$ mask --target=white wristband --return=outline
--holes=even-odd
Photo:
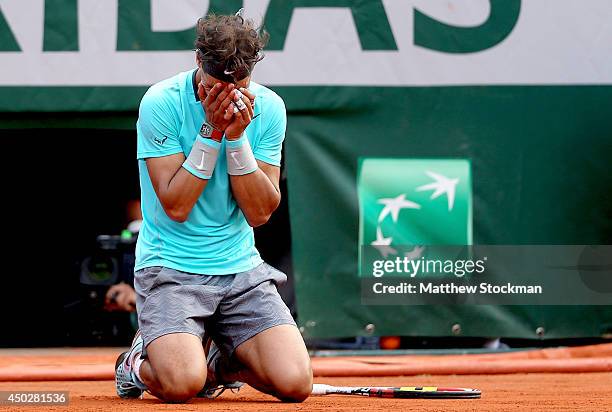
[[[192,147],[190,154],[184,162],[183,167],[192,174],[197,177],[203,179],[211,179],[217,160],[221,143],[209,138],[204,138],[198,135]]]
[[[251,149],[249,141],[245,133],[244,132],[238,140],[226,140],[226,154],[228,174],[233,175],[243,175],[251,173],[258,169],[258,165]]]

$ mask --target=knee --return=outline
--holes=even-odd
[[[160,379],[161,393],[162,398],[165,402],[176,403],[183,403],[194,397],[204,386],[206,378],[206,373],[204,369],[200,370],[191,369],[193,370],[185,370],[170,374]]]
[[[284,402],[302,402],[311,394],[313,381],[312,370],[310,366],[301,370],[294,370],[284,375],[282,379],[276,387],[277,391],[277,397]]]

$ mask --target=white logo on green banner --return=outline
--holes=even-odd
[[[379,253],[382,258],[389,259],[401,253],[396,246],[401,246],[404,251],[408,245],[414,247],[401,255],[415,259],[420,257],[423,245],[470,245],[472,241],[472,199],[470,165],[469,160],[457,159],[409,159],[387,158],[364,158],[359,161],[358,187],[360,222],[359,231],[360,261],[363,246],[373,246]]]

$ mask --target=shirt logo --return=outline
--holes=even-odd
[[[161,139],[154,137],[154,141],[159,144],[162,145],[164,144],[168,137],[166,136],[162,139]]]

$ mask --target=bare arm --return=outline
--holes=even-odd
[[[279,186],[280,167],[257,160],[257,169],[251,173],[240,175],[230,175],[230,182],[232,193],[250,226],[255,227],[265,224],[280,203],[281,197]],[[240,88],[242,94],[241,98],[245,104],[243,109],[234,114],[234,118],[225,131],[225,135],[229,142],[239,138],[253,118],[254,112],[253,104],[255,97],[248,89]]]
[[[246,175],[238,176],[230,176],[230,181],[233,195],[248,222],[250,226],[255,227],[265,224],[269,219],[271,215],[280,203],[281,197],[279,186],[280,168],[257,160],[259,168],[254,172]]]
[[[185,157],[182,153],[156,158],[150,158],[146,159],[147,168],[154,189],[168,217],[177,222],[182,222],[186,221],[192,208],[202,193],[207,184],[208,180],[200,179],[190,173],[182,167]]]

